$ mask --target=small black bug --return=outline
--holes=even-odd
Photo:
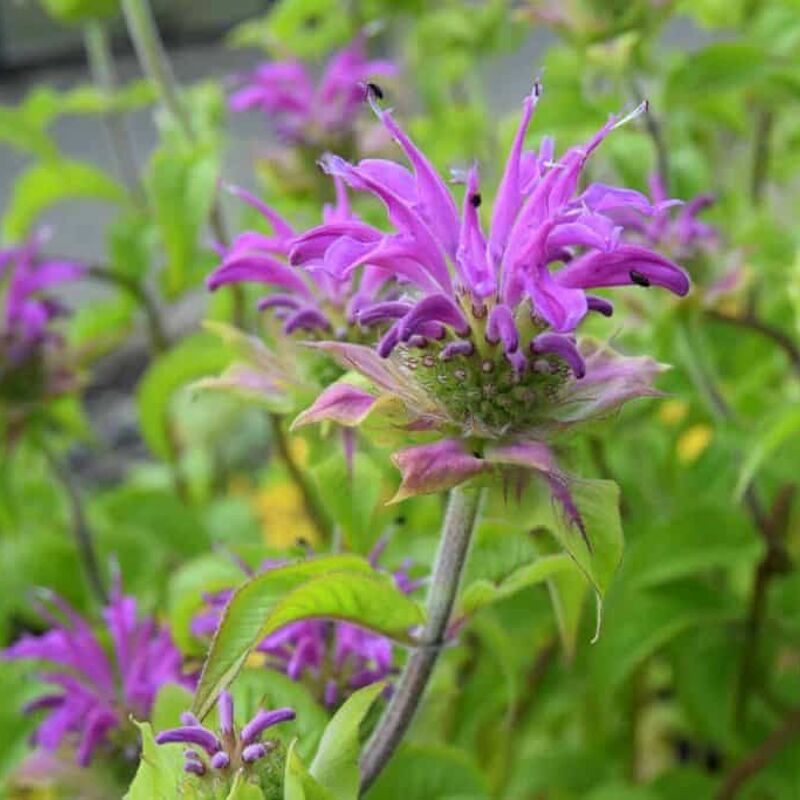
[[[470,196],[469,201],[471,205],[475,208],[479,208],[482,202],[482,197],[480,193],[475,193]]]
[[[632,269],[629,274],[631,281],[635,284],[646,288],[652,285],[650,281],[646,276],[639,272]]]
[[[384,100],[384,93],[381,87],[375,83],[371,82],[366,83],[368,91],[377,99],[380,100]]]

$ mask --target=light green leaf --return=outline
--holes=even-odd
[[[310,774],[338,800],[358,800],[359,793],[360,775],[358,760],[360,751],[359,734],[360,726],[369,710],[384,688],[382,681],[363,688],[352,695],[335,714],[326,728],[315,757],[310,768]]]
[[[572,562],[569,556],[562,554],[539,557],[530,563],[516,569],[498,583],[485,579],[480,579],[468,585],[462,593],[458,603],[458,616],[469,616],[487,606],[500,601],[528,587],[544,582],[558,573],[572,568]]]
[[[295,741],[290,746],[286,757],[284,781],[284,800],[337,800],[334,796],[317,782],[309,773],[296,752]]]
[[[16,180],[13,193],[3,221],[3,235],[8,240],[17,241],[28,235],[43,212],[60,201],[82,198],[88,198],[118,203],[124,202],[126,196],[123,188],[109,175],[96,167],[86,163],[64,159],[41,161],[27,168]]]
[[[742,465],[736,489],[737,502],[740,501],[748,485],[761,467],[782,445],[800,433],[800,405],[793,403],[779,412],[760,433],[756,439],[754,445],[747,454]]]
[[[145,722],[135,722],[142,735],[142,752],[140,765],[131,785],[123,800],[174,800],[178,795],[188,799],[197,797],[188,781],[184,782],[182,746],[178,744],[174,745],[156,745],[151,725]],[[189,793],[178,794],[181,782]]]
[[[192,693],[185,687],[175,683],[166,683],[159,689],[150,717],[153,730],[160,731],[181,725],[180,715],[191,707],[192,699]]]
[[[204,228],[213,204],[219,170],[218,155],[214,147],[198,146],[191,150],[163,147],[153,155],[146,183],[155,215],[157,227],[166,256],[166,262],[162,276],[163,291],[168,298],[175,298],[194,283],[194,279],[211,263],[212,257],[205,247],[201,252],[199,239]]]
[[[227,362],[228,355],[216,337],[205,333],[197,333],[186,338],[152,363],[143,377],[137,389],[137,403],[143,437],[154,454],[166,460],[170,460],[176,457],[170,417],[170,404],[177,391],[193,381],[201,377],[220,370]]]
[[[244,773],[240,771],[236,776],[230,791],[227,796],[226,800],[263,800],[264,796],[260,788],[253,783],[246,780]]]
[[[195,698],[195,710],[202,717],[212,706],[217,695],[237,674],[251,649],[268,635],[289,623],[308,618],[335,618],[353,622],[399,640],[409,642],[408,629],[423,622],[423,614],[417,604],[398,590],[386,576],[376,574],[367,560],[353,556],[333,556],[313,559],[268,571],[251,579],[237,591],[228,605],[210,650]]]

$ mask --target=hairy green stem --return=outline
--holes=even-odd
[[[373,735],[367,744],[361,760],[361,794],[365,793],[383,769],[400,743],[414,716],[443,646],[474,529],[478,520],[484,490],[455,487],[451,492],[427,601],[427,616],[419,647],[411,653],[388,706]]]
[[[302,469],[297,463],[291,450],[290,443],[282,424],[282,417],[278,414],[270,414],[275,445],[279,455],[286,468],[291,480],[298,487],[307,515],[324,543],[333,543],[333,526],[325,510],[320,504]]]
[[[59,458],[45,442],[41,441],[39,445],[53,475],[64,490],[69,501],[71,516],[71,528],[75,541],[79,557],[91,589],[98,601],[103,605],[107,603],[107,594],[101,573],[91,530],[87,521],[80,490],[70,469]]]
[[[190,116],[181,98],[180,89],[160,37],[149,0],[121,0],[128,30],[143,71],[156,87],[162,103],[180,128],[185,138],[190,141],[196,141],[197,135]],[[219,200],[216,196],[209,215],[209,222],[215,238],[223,245],[228,244],[229,238]],[[245,317],[245,296],[241,286],[233,283],[230,288],[233,299],[233,318],[236,325],[243,328]]]
[[[108,131],[109,139],[119,174],[129,191],[133,200],[137,205],[145,206],[145,195],[138,173],[132,140],[123,113],[112,111],[104,115],[104,122]],[[98,21],[90,21],[84,29],[84,44],[93,80],[97,88],[109,98],[113,98],[119,83],[106,27]]]

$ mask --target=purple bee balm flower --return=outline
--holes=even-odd
[[[626,285],[663,287],[681,296],[689,291],[689,279],[683,269],[649,247],[624,241],[624,227],[614,217],[620,210],[651,218],[670,202],[652,203],[640,192],[596,183],[580,190],[579,178],[590,155],[614,129],[646,110],[645,103],[625,118],[611,118],[589,142],[556,158],[552,140],[545,138],[538,152],[525,150],[524,139],[541,91],[538,84],[524,103],[522,118],[493,205],[488,233],[482,229],[480,211],[483,205],[476,166],[468,171],[461,213],[447,184],[388,112],[370,98],[374,110],[407,157],[411,170],[389,161],[371,160],[353,164],[330,154],[322,159],[323,168],[356,190],[372,194],[384,204],[394,231],[388,234],[364,227],[358,234],[363,247],[350,261],[328,259],[327,252],[338,246],[338,230],[325,224],[300,236],[292,246],[291,262],[314,269],[326,266],[342,279],[365,265],[396,274],[411,290],[390,307],[392,323],[374,350],[355,344],[324,342],[317,346],[371,381],[371,389],[339,383],[327,390],[294,424],[303,424],[333,417],[342,424],[359,424],[375,411],[392,410],[392,426],[404,421],[409,431],[439,431],[446,440],[405,451],[395,457],[404,478],[399,497],[447,488],[492,468],[523,467],[542,474],[552,489],[566,484],[551,459],[542,457],[542,440],[556,430],[615,409],[625,399],[653,392],[649,383],[659,367],[647,359],[626,359],[576,338],[576,328],[591,310],[609,316],[614,312],[610,301],[592,294],[593,290]],[[565,491],[553,491],[578,524]],[[510,455],[508,445],[530,444]]]
[[[715,197],[710,194],[700,194],[684,204],[669,200],[662,177],[656,173],[650,177],[650,191],[657,211],[648,217],[631,208],[612,209],[611,216],[625,228],[627,238],[644,242],[672,254],[677,258],[688,260],[705,250],[713,248],[719,241],[718,231],[711,225],[704,223],[697,218],[700,213],[715,203]],[[677,212],[672,208],[678,204]]]
[[[180,743],[190,746],[184,753],[184,772],[201,777],[212,775],[217,778],[236,775],[240,769],[247,769],[264,757],[275,748],[275,742],[261,742],[261,738],[268,729],[278,724],[296,719],[294,709],[284,708],[268,711],[262,709],[238,731],[235,725],[233,697],[227,692],[222,691],[218,703],[220,726],[219,734],[204,726],[190,712],[183,715],[181,727],[160,732],[156,737],[156,743],[160,745]]]
[[[85,267],[69,261],[39,258],[39,251],[49,237],[49,231],[43,230],[35,234],[25,244],[0,251],[0,289],[5,282],[5,289],[0,327],[0,342],[4,350],[4,357],[13,363],[19,363],[27,359],[42,342],[55,336],[49,327],[51,320],[64,313],[63,307],[46,292],[60,284],[80,278]]]
[[[375,233],[351,212],[344,181],[336,179],[336,204],[324,206],[323,214],[324,224],[336,239],[326,246],[318,269],[299,271],[288,263],[289,251],[297,236],[291,225],[273,210],[252,195],[240,189],[232,189],[234,193],[259,211],[272,227],[272,235],[248,231],[237,236],[229,248],[220,248],[222,263],[207,279],[207,286],[212,291],[226,284],[248,282],[263,284],[276,290],[259,301],[259,309],[270,311],[283,321],[283,333],[290,334],[300,331],[306,338],[363,338],[360,327],[354,327],[365,313],[373,326],[392,318],[386,310],[385,288],[391,277],[385,270],[367,268],[359,275],[351,273],[341,278],[339,265],[357,256],[364,248],[373,246]],[[361,241],[365,234],[369,240]]]
[[[26,635],[0,653],[0,657],[9,660],[29,660],[46,663],[39,679],[53,687],[52,692],[42,695],[27,706],[26,711],[46,710],[47,714],[34,735],[34,743],[47,750],[54,751],[67,741],[75,745],[77,762],[82,766],[89,765],[96,748],[109,742],[115,731],[126,725],[130,714],[140,719],[148,717],[159,689],[166,683],[177,683],[191,688],[193,682],[182,674],[180,653],[173,643],[168,628],[157,625],[152,618],[138,616],[135,598],[123,595],[118,584],[103,614],[107,634],[101,637],[93,631],[88,622],[56,595],[50,594],[39,605],[39,612],[53,627],[41,636]],[[110,653],[101,642],[107,637],[110,641]]]
[[[293,680],[307,682],[313,687],[322,701],[329,707],[337,706],[350,692],[372,683],[386,679],[393,671],[394,650],[390,640],[349,623],[320,620],[307,620],[288,625],[265,638],[256,649],[265,655],[267,666],[279,670]],[[225,590],[206,596],[206,608],[192,620],[191,631],[197,637],[211,636],[215,632],[233,590]],[[423,582],[410,578],[411,563],[405,562],[400,568],[392,574],[396,585],[402,591],[409,594],[421,586]],[[370,554],[370,561],[375,567],[386,543],[382,538]],[[261,571],[268,571],[284,562],[269,561],[262,564]],[[332,666],[332,674],[327,670]]]
[[[306,65],[298,61],[269,62],[260,66],[252,73],[242,77],[239,86],[229,98],[230,109],[237,112],[254,109],[260,110],[270,119],[276,120],[278,132],[283,139],[293,144],[312,145],[345,139],[352,133],[359,108],[364,98],[367,83],[375,79],[394,76],[399,71],[393,62],[382,60],[370,60],[366,57],[364,36],[360,35],[330,59],[316,86]]]

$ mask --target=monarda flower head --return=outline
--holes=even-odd
[[[40,636],[26,635],[0,653],[3,659],[40,661],[46,665],[38,675],[41,681],[52,686],[52,691],[37,698],[25,708],[28,713],[46,711],[46,715],[34,734],[34,744],[53,752],[67,742],[74,747],[78,764],[85,766],[90,763],[96,750],[103,745],[124,745],[130,731],[125,732],[130,714],[142,720],[148,718],[159,690],[165,683],[176,683],[189,687],[192,682],[182,674],[180,653],[173,643],[168,629],[157,624],[152,618],[138,616],[135,598],[123,595],[117,584],[103,613],[106,631],[96,634],[87,621],[58,596],[50,594],[39,605],[40,615],[52,625],[51,629]],[[110,652],[103,643],[107,638],[110,642]]]
[[[23,413],[26,407],[66,390],[72,384],[72,374],[65,362],[62,339],[52,326],[54,320],[65,313],[64,307],[48,292],[66,282],[76,280],[85,270],[80,264],[62,260],[40,258],[39,251],[50,235],[47,231],[40,231],[23,244],[0,251],[0,296],[2,300],[0,311],[0,403],[7,404],[13,415]]]
[[[189,746],[184,752],[184,772],[199,779],[202,797],[225,797],[236,779],[261,784],[259,772],[265,760],[277,748],[277,742],[264,739],[265,732],[276,725],[296,719],[295,711],[290,708],[282,708],[269,711],[261,709],[245,724],[240,728],[236,726],[234,702],[230,693],[222,691],[218,701],[219,732],[216,732],[205,726],[191,712],[185,712],[181,717],[182,726],[160,732],[156,737],[156,743],[160,745],[180,743]]]
[[[543,474],[569,511],[568,492],[545,443],[553,432],[609,412],[628,399],[652,393],[651,382],[660,367],[648,358],[625,358],[594,342],[576,340],[576,330],[589,311],[611,316],[613,305],[592,290],[625,285],[660,286],[682,296],[690,287],[684,270],[646,245],[626,242],[613,213],[625,208],[650,217],[662,209],[637,191],[596,183],[580,190],[580,175],[590,155],[613,130],[646,107],[622,119],[612,117],[589,142],[556,158],[552,140],[545,138],[538,152],[524,150],[525,135],[540,94],[538,85],[524,103],[523,114],[494,203],[487,234],[479,218],[483,204],[475,165],[468,171],[461,214],[449,188],[392,117],[371,98],[377,114],[405,154],[413,171],[391,161],[367,160],[354,165],[332,154],[323,158],[322,168],[357,190],[371,193],[383,202],[395,231],[386,233],[360,223],[318,227],[299,237],[292,247],[291,262],[343,278],[365,265],[386,270],[406,283],[407,295],[363,311],[360,320],[392,322],[375,349],[336,341],[318,345],[368,380],[367,388],[343,381],[327,389],[296,423],[301,424],[327,419],[354,426],[379,411],[390,411],[393,425],[426,434],[436,431],[446,439],[398,452],[394,459],[404,475],[399,497],[448,488],[497,466],[527,467]]]
[[[394,671],[394,647],[389,639],[349,623],[312,619],[290,624],[267,637],[255,649],[264,656],[266,666],[284,673],[292,680],[305,683],[327,707],[336,707],[355,690],[390,677]],[[206,608],[192,620],[191,631],[196,637],[214,635],[226,606],[233,594],[233,590],[223,590],[206,596]],[[420,587],[422,582],[410,576],[411,561],[406,561],[392,574],[396,587],[408,595]],[[370,564],[376,567],[388,541],[382,538],[369,555]],[[270,560],[261,565],[262,572],[282,565],[286,562]]]
[[[306,65],[299,61],[293,60],[266,63],[242,79],[239,88],[230,95],[229,103],[231,110],[238,112],[253,109],[261,110],[270,120],[275,120],[279,135],[289,143],[323,148],[348,139],[353,134],[359,108],[364,98],[366,84],[373,80],[396,75],[398,70],[394,63],[384,60],[370,60],[365,55],[365,36],[359,35],[345,48],[333,55],[316,85]]]

